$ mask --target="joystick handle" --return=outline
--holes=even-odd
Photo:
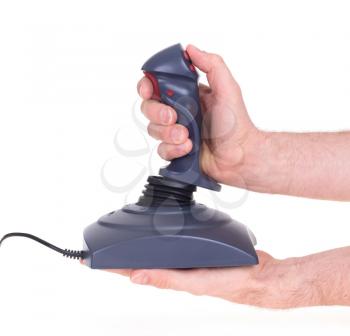
[[[191,152],[183,157],[172,160],[168,166],[161,168],[159,172],[162,176],[185,183],[217,191],[221,190],[221,186],[201,171],[200,164],[201,133],[202,117],[199,97],[198,82],[198,75],[186,51],[182,48],[180,44],[176,44],[161,51],[154,55],[143,65],[142,69],[153,85],[153,98],[174,108],[177,113],[177,123],[187,127],[193,146]]]

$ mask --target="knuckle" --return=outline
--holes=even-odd
[[[166,127],[166,126],[162,128],[161,136],[163,140],[169,143],[171,143],[172,139],[172,133],[173,127],[171,126]]]
[[[157,151],[158,155],[165,160],[167,160],[166,152],[165,152],[163,143],[162,143],[158,146]]]
[[[235,85],[236,89],[237,90],[241,91],[241,86],[237,83],[239,82],[235,81]]]
[[[175,157],[172,152],[174,151],[171,149],[171,145],[166,144],[168,143],[162,142],[160,148],[161,146],[161,158],[167,161],[169,161],[173,159]]]
[[[234,88],[234,93],[237,95],[241,95],[242,93],[240,85],[236,82],[235,81],[234,86],[233,90]]]
[[[163,138],[163,129],[157,125],[153,123],[149,123],[147,127],[148,134],[155,139],[158,140]]]
[[[158,135],[161,140],[166,141],[168,142],[170,138],[170,131],[169,127],[164,127],[164,126],[159,128]]]
[[[145,114],[146,109],[148,101],[147,103],[147,100],[143,100],[141,103],[140,108],[141,111]]]
[[[152,136],[153,132],[153,126],[150,122],[147,126],[147,130],[148,134]]]
[[[211,57],[211,59],[214,65],[220,65],[224,63],[224,61],[222,57],[223,56],[221,56],[217,54],[212,54]]]

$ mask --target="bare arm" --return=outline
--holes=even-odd
[[[294,133],[264,132],[258,131],[258,135],[255,135],[251,142],[247,142],[245,149],[245,155],[242,161],[237,167],[237,171],[242,175],[247,186],[251,190],[269,193],[274,193],[322,199],[350,201],[350,132],[318,133]],[[236,182],[233,177],[232,185]]]
[[[350,305],[350,247],[344,247],[310,255],[305,257],[295,258],[290,258],[282,261],[275,277],[279,277],[284,285],[281,295],[281,305],[285,304],[291,307],[322,305]],[[273,296],[278,297],[277,290]]]

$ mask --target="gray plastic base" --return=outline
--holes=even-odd
[[[165,207],[144,207],[134,204],[126,206],[120,210],[107,214],[84,230],[84,248],[86,255],[85,263],[92,268],[97,269],[130,268],[185,268],[218,267],[253,265],[259,263],[254,247],[256,243],[255,237],[247,227],[233,220],[226,214],[216,210],[208,208],[200,203],[181,208]]]

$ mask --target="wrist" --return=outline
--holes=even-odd
[[[230,146],[233,159],[231,159],[227,169],[221,170],[222,181],[221,182],[225,184],[242,188],[249,190],[261,192],[270,192],[271,186],[269,181],[268,183],[270,155],[271,149],[271,143],[270,134],[253,126],[246,132],[244,137],[239,139],[238,141],[234,139]]]
[[[254,287],[260,289],[260,292],[264,294],[261,298],[262,306],[269,308],[277,308],[281,309],[311,306],[316,306],[322,304],[322,298],[319,290],[314,284],[313,274],[306,270],[309,263],[309,257],[303,257],[301,258],[290,258],[283,260],[277,260],[259,269],[257,273],[252,275],[255,283]]]
[[[293,151],[289,147],[288,139],[281,133],[264,131],[254,128],[249,133],[245,141],[242,145],[243,154],[241,163],[237,171],[246,189],[259,192],[270,193],[279,193],[288,194],[288,190],[290,183],[291,173],[293,165]]]

